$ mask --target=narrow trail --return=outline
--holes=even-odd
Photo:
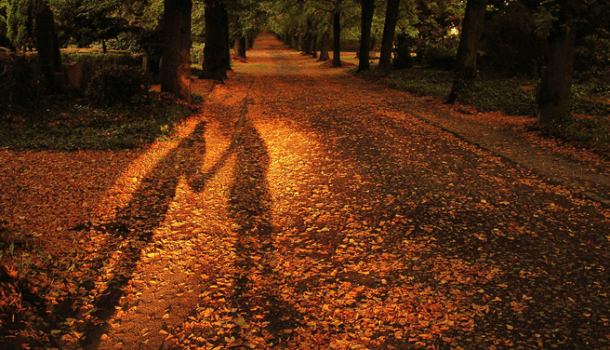
[[[63,316],[56,341],[61,348],[110,349],[299,349],[610,349],[610,234],[610,210],[571,188],[567,188],[421,119],[421,114],[434,112],[429,105],[399,98],[407,95],[370,84],[288,49],[270,35],[261,35],[245,63],[236,63],[225,85],[217,85],[198,114],[184,122],[173,139],[161,141],[136,154],[125,154],[121,173],[113,175],[114,184],[104,193],[99,190],[89,212],[90,222],[73,233],[75,267],[69,270],[70,283],[80,283],[74,295],[66,298],[76,313]]]

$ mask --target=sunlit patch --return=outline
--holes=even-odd
[[[143,177],[151,171],[165,156],[179,145],[180,141],[192,133],[197,124],[202,121],[198,118],[194,117],[186,120],[175,128],[175,134],[170,138],[166,140],[157,140],[125,170],[117,180],[115,184],[108,192],[105,199],[98,204],[94,209],[95,216],[102,219],[111,219],[113,214],[129,202]]]

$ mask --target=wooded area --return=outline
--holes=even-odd
[[[570,116],[570,88],[574,74],[608,85],[609,33],[610,16],[607,4],[598,0],[585,3],[565,0],[540,1],[532,0],[513,1],[445,0],[430,2],[415,0],[406,1],[290,0],[259,1],[245,0],[225,0],[195,1],[192,8],[175,1],[118,1],[1,0],[0,5],[0,44],[9,50],[25,52],[38,47],[43,67],[49,66],[44,47],[53,42],[62,47],[69,45],[80,47],[98,45],[105,52],[110,48],[148,54],[153,67],[161,61],[160,42],[187,28],[180,17],[172,15],[172,8],[196,19],[191,34],[179,40],[171,39],[173,46],[180,42],[190,47],[189,42],[201,43],[203,57],[202,78],[224,79],[230,66],[230,48],[236,43],[235,55],[244,58],[247,40],[264,30],[275,33],[288,45],[316,55],[319,49],[321,61],[328,58],[325,51],[330,44],[333,49],[333,66],[340,66],[342,41],[362,57],[358,71],[369,70],[369,51],[380,50],[379,71],[388,74],[392,65],[392,55],[412,54],[417,64],[440,65],[445,69],[455,69],[452,89],[447,101],[452,104],[460,94],[469,94],[473,89],[478,69],[493,71],[508,78],[521,75],[541,77],[537,92],[540,124],[551,125]],[[174,64],[167,45],[163,88],[187,99],[186,87],[189,63],[197,61],[195,52],[192,61],[183,49],[182,64]],[[55,26],[45,27],[42,15],[45,5],[53,10]],[[395,31],[402,39],[403,49],[394,48]],[[51,73],[44,73],[49,86],[54,85]],[[58,72],[58,58],[55,54],[54,69]],[[397,62],[405,58],[393,57]]]

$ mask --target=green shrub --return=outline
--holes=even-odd
[[[593,149],[602,154],[608,155],[610,151],[610,119],[608,116],[602,117],[582,117],[568,116],[562,119],[553,121],[552,124],[543,131],[564,141],[575,142],[589,148]]]
[[[101,105],[109,105],[118,102],[126,103],[136,96],[145,94],[148,89],[145,75],[140,68],[116,65],[104,66],[97,70],[91,79],[86,90],[85,95],[91,102]]]
[[[455,60],[457,52],[454,48],[448,48],[444,46],[440,45],[431,44],[426,47],[423,54],[423,64],[430,68],[435,68],[445,70],[453,70],[455,67]]]
[[[589,71],[596,72],[602,72],[610,66],[610,31],[600,28],[593,33],[582,38],[579,45],[575,48],[574,61],[574,67],[577,72],[585,72]]]
[[[134,55],[127,53],[108,53],[104,54],[100,52],[86,52],[82,53],[78,52],[64,52],[62,55],[62,62],[66,70],[71,63],[78,63],[82,65],[82,81],[81,85],[85,90],[88,86],[93,78],[102,67],[113,66],[113,65],[118,66],[141,67],[142,58],[141,55]]]
[[[151,93],[140,99],[131,103],[113,106],[96,106],[81,103],[85,101],[76,101],[70,96],[54,96],[50,98],[41,98],[32,104],[11,108],[13,118],[7,118],[0,129],[0,147],[13,150],[34,149],[72,150],[91,149],[128,149],[144,147],[157,139],[169,136],[175,126],[191,114],[191,110],[185,106],[176,104],[157,93]]]

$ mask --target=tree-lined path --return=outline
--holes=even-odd
[[[185,122],[174,138],[155,143],[150,149],[113,155],[120,166],[111,183],[98,184],[85,214],[64,222],[72,229],[74,267],[67,270],[65,284],[56,287],[58,309],[54,342],[63,348],[116,349],[427,349],[610,349],[610,211],[599,203],[528,170],[420,119],[424,105],[407,95],[367,83],[286,48],[270,35],[261,35],[244,63],[237,63],[225,85],[217,85],[198,114]],[[20,165],[20,154],[4,153],[2,159],[12,166]],[[44,179],[44,162],[39,176],[15,181],[13,187]],[[80,152],[70,162],[87,159],[87,152]],[[13,198],[16,216],[23,204]]]

